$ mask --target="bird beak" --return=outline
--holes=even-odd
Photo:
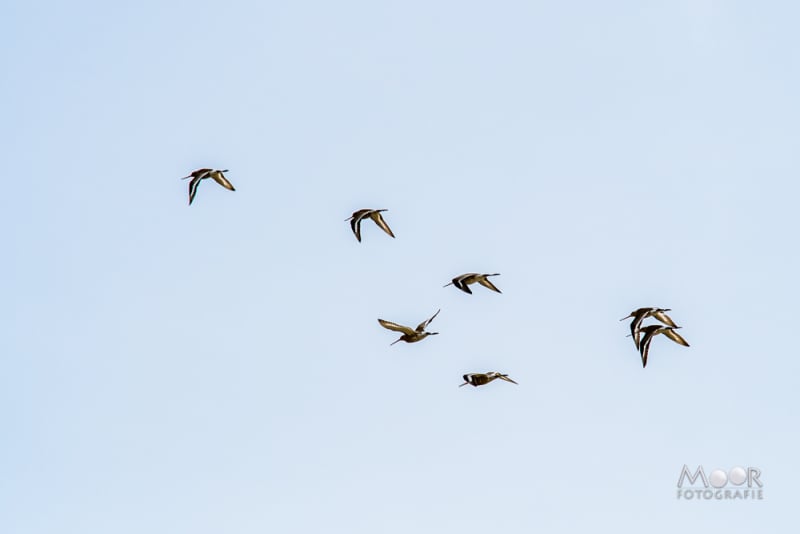
[[[461,384],[457,387],[461,387],[468,384],[468,382],[465,382]]]

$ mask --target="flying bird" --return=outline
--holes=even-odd
[[[487,384],[496,379],[500,379],[514,384],[518,384],[506,374],[502,374],[492,371],[493,372],[481,373],[471,373],[463,375],[464,383],[458,386],[461,387],[468,384],[476,387]]]
[[[663,334],[673,341],[681,345],[688,347],[690,346],[686,340],[675,331],[682,327],[672,326],[667,326],[655,324],[643,327],[641,330],[644,334],[639,347],[643,365],[643,367],[646,367],[650,345],[654,336],[659,334]]]
[[[640,346],[640,340],[641,324],[644,319],[648,317],[653,317],[663,323],[674,328],[678,327],[666,313],[672,309],[663,309],[652,307],[644,307],[633,311],[627,316],[619,320],[622,321],[632,317],[633,319],[630,326],[631,333],[637,350]]]
[[[425,329],[433,320],[438,314],[440,311],[439,309],[433,316],[419,324],[414,330],[408,327],[378,318],[378,321],[380,325],[387,329],[404,333],[401,337],[389,345],[393,345],[400,341],[404,341],[408,343],[412,343],[420,341],[430,335],[438,335],[438,332],[426,332]]]
[[[489,289],[498,293],[503,293],[487,279],[491,276],[497,276],[501,273],[488,274],[468,273],[453,278],[451,282],[442,287],[446,287],[453,285],[457,288],[469,294],[473,294],[471,290],[468,286],[471,284],[477,283]]]
[[[223,173],[228,172],[228,170],[213,170],[209,168],[194,170],[190,175],[182,178],[183,179],[191,178],[189,185],[189,205],[191,205],[196,194],[197,188],[200,182],[204,179],[211,178],[220,185],[231,191],[235,191],[233,186],[225,177]]]
[[[344,221],[350,221],[352,230],[359,242],[361,242],[361,223],[364,218],[369,217],[382,229],[390,236],[395,239],[395,237],[388,225],[380,214],[388,209],[361,209],[361,210],[355,211],[350,218],[349,218]]]

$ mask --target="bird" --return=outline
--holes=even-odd
[[[425,329],[432,321],[439,314],[440,310],[438,310],[433,316],[419,324],[414,330],[408,327],[378,318],[378,321],[380,325],[387,329],[404,333],[401,337],[392,343],[391,342],[390,346],[402,340],[408,343],[412,343],[420,341],[430,335],[438,335],[438,332],[426,332]]]
[[[366,217],[370,218],[391,237],[395,239],[395,236],[383,218],[380,213],[389,210],[385,209],[362,209],[354,212],[351,217],[344,221],[351,221],[351,228],[358,241],[361,242],[361,221]]]
[[[640,346],[640,337],[639,335],[641,330],[640,326],[643,320],[648,317],[653,317],[663,323],[674,328],[678,327],[665,312],[672,310],[652,307],[644,307],[633,311],[627,316],[619,320],[622,321],[632,317],[633,319],[630,326],[632,336],[637,350]]]
[[[688,347],[690,346],[686,340],[675,331],[682,327],[672,326],[667,326],[656,324],[643,327],[641,330],[644,334],[639,347],[642,360],[643,368],[646,367],[649,350],[653,337],[659,334],[664,334],[670,339],[679,344]]]
[[[461,387],[468,384],[476,387],[487,384],[498,378],[505,381],[518,385],[518,383],[513,380],[506,374],[502,374],[492,371],[485,373],[471,373],[463,375],[464,383],[458,386]]]
[[[193,171],[190,175],[181,178],[184,179],[191,178],[189,185],[189,205],[191,205],[196,194],[197,188],[201,180],[211,178],[217,182],[220,185],[232,191],[236,191],[234,187],[225,177],[223,173],[230,171],[226,170],[213,170],[209,168],[204,168]]]
[[[486,274],[468,273],[453,278],[451,282],[442,287],[446,287],[453,285],[457,288],[469,294],[473,294],[468,285],[476,282],[485,287],[498,293],[503,293],[487,279],[491,276],[497,276],[501,273]]]

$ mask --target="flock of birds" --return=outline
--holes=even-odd
[[[684,346],[689,347],[688,341],[674,331],[682,327],[676,325],[672,319],[664,313],[672,310],[652,307],[646,307],[632,311],[629,315],[619,320],[621,321],[632,318],[630,326],[631,336],[637,349],[639,350],[642,361],[643,367],[646,367],[650,345],[654,337],[659,334],[663,334],[673,341]],[[646,317],[652,317],[664,324],[653,324],[642,326],[642,323]]]
[[[646,367],[651,342],[656,335],[662,334],[678,344],[689,347],[688,342],[675,331],[680,328],[665,312],[672,310],[653,307],[644,307],[633,311],[620,321],[632,318],[630,328],[633,341],[641,356],[643,367]],[[426,331],[427,326],[434,320],[441,310],[437,310],[434,315],[418,324],[415,329],[379,318],[378,323],[385,328],[402,334],[392,345],[401,341],[408,343],[414,343],[439,333]],[[370,219],[389,236],[396,237],[381,214],[387,209],[362,209],[356,211],[347,219],[357,240],[361,242],[361,224],[363,220]],[[235,191],[234,187],[224,175],[228,170],[215,170],[208,167],[194,171],[181,179],[191,178],[189,185],[189,205],[191,205],[196,195],[198,185],[202,180],[211,178],[221,186],[231,191]],[[492,276],[499,276],[500,273],[485,274],[467,273],[455,277],[445,287],[452,285],[468,294],[473,294],[468,285],[477,283],[497,293],[502,293],[488,278]],[[459,387],[469,384],[475,387],[487,384],[497,379],[516,384],[508,375],[493,371],[482,373],[470,373],[463,375],[464,382]],[[642,326],[643,320],[651,317],[661,322]]]

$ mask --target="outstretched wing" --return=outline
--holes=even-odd
[[[634,312],[632,321],[630,327],[633,340],[637,349],[640,348],[640,326],[642,322],[649,312],[651,310],[647,308],[641,308]]]
[[[416,331],[417,332],[423,332],[427,325],[431,323],[436,316],[438,315],[441,310],[439,309],[433,316],[425,321],[424,321],[417,326]]]
[[[453,285],[454,285],[459,289],[469,294],[472,294],[472,292],[468,285],[463,281],[463,277],[459,277],[453,280]]]
[[[665,314],[664,312],[660,311],[656,311],[651,314],[654,318],[663,323],[669,326],[673,327],[677,327],[677,326],[670,317]]]
[[[378,321],[380,325],[387,329],[395,331],[405,333],[403,334],[411,335],[415,333],[413,330],[408,327],[399,324],[384,320],[379,318]]]
[[[211,177],[220,185],[231,191],[236,191],[231,183],[231,182],[226,179],[222,172],[218,172],[214,173],[211,173]]]
[[[359,242],[361,242],[360,227],[361,218],[354,218],[352,219],[351,220],[351,228],[356,237]]]
[[[506,375],[498,375],[498,379],[499,378],[502,380],[518,385],[518,383],[513,380]]]
[[[484,277],[479,279],[479,284],[492,290],[499,293],[502,293],[497,287],[493,285],[491,281],[490,282],[486,276],[497,276],[495,275],[485,275]]]
[[[639,347],[643,365],[643,368],[646,367],[649,350],[650,346],[653,336],[653,332],[658,330],[650,330],[645,333],[643,338]]]
[[[672,329],[665,329],[662,333],[670,339],[679,344],[688,347],[689,345],[685,339]]]
[[[388,225],[383,218],[380,212],[376,210],[371,213],[370,216],[377,225],[382,229],[389,235],[394,238],[395,237]]]
[[[189,186],[189,205],[191,205],[196,194],[197,188],[200,182],[204,178],[201,176],[196,176],[190,181]]]
[[[459,289],[469,294],[473,294],[471,290],[466,282],[472,277],[476,276],[476,273],[466,273],[458,276],[452,279],[452,284]]]
[[[360,230],[361,226],[361,221],[366,214],[371,210],[367,209],[363,209],[357,211],[353,213],[350,219],[351,228],[358,241],[361,242],[361,237]]]

